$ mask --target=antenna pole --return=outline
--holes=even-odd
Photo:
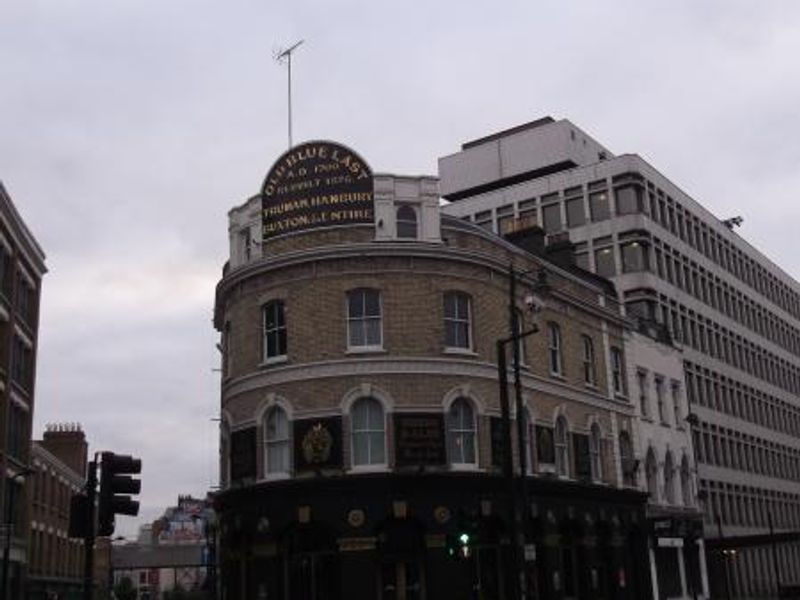
[[[285,58],[287,62],[288,86],[288,141],[290,150],[293,146],[293,130],[292,107],[292,54],[300,45],[304,43],[304,40],[300,40],[286,50],[280,51],[274,58],[280,63]]]
[[[290,150],[293,147],[292,130],[292,83],[291,79],[292,69],[292,56],[290,52],[287,56],[288,62],[287,61],[288,84],[288,144]]]

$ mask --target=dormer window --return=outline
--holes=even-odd
[[[396,217],[397,239],[418,239],[418,223],[416,210],[412,206],[406,205],[402,205],[397,208]]]

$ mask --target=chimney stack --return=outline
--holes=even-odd
[[[88,448],[84,433],[79,423],[56,423],[47,425],[41,445],[47,450],[58,458],[82,477],[86,476]]]

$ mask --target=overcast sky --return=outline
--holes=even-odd
[[[227,210],[258,191],[263,175],[286,146],[286,70],[272,60],[275,50],[305,38],[294,60],[295,142],[326,137],[353,147],[379,172],[436,174],[437,157],[457,151],[462,142],[547,115],[572,120],[615,153],[638,153],[719,217],[744,216],[741,234],[795,277],[800,277],[796,235],[800,206],[800,3],[793,1],[604,1],[436,2],[209,0],[2,0],[0,11],[0,178],[46,253],[48,270],[43,286],[34,430],[38,438],[47,422],[82,422],[93,449],[130,453],[143,457],[143,518],[151,519],[184,492],[201,496],[216,480],[219,389],[217,338],[211,322],[215,285],[227,256]],[[130,535],[136,521],[121,518],[118,530]]]

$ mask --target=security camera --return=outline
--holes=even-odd
[[[536,314],[540,313],[545,307],[545,302],[538,296],[534,294],[527,294],[525,297],[525,303],[528,309],[531,313]]]

